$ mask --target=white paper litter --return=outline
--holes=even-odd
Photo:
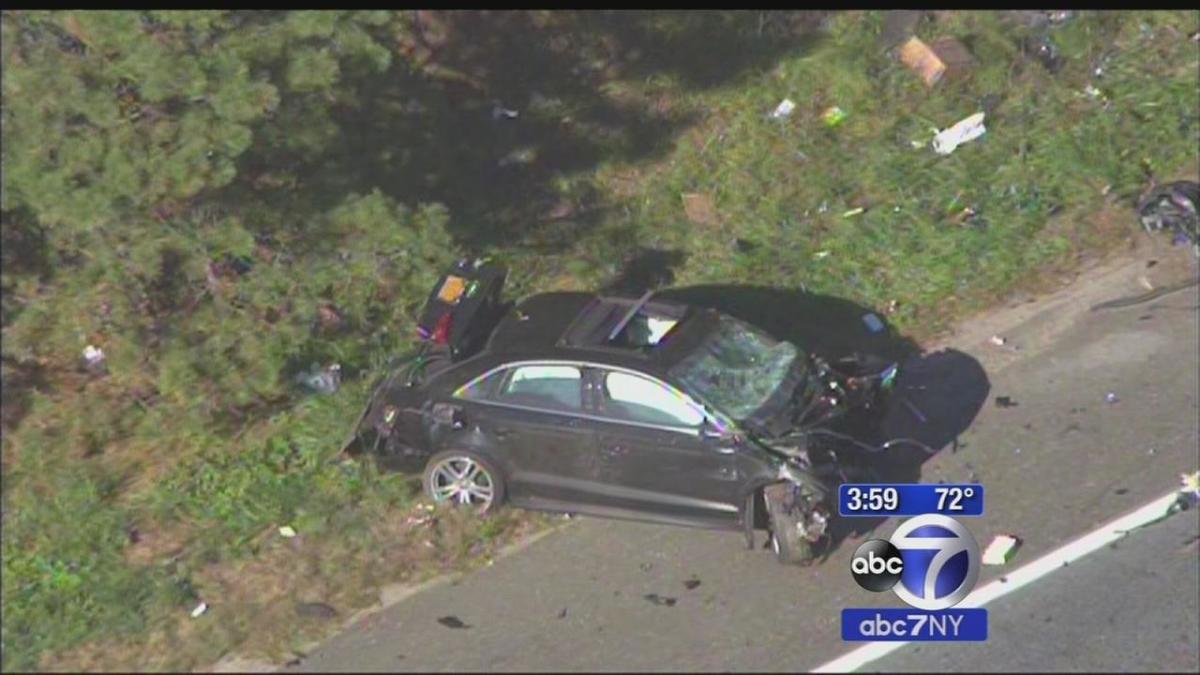
[[[191,613],[191,618],[198,618],[207,611],[208,607],[207,602],[202,602],[195,607]]]
[[[279,528],[279,532],[280,536],[287,538],[291,538],[296,537],[297,533],[292,527],[288,526],[283,526]]]
[[[1015,550],[1020,544],[1019,538],[1011,535],[997,535],[984,552],[982,560],[983,564],[990,565],[1005,565]]]
[[[784,99],[771,114],[770,117],[777,120],[784,119],[791,115],[795,108],[796,104],[789,99]]]
[[[960,145],[982,136],[986,130],[983,123],[985,115],[982,111],[964,119],[952,126],[939,132],[932,142],[932,147],[938,154],[947,155],[951,153]]]

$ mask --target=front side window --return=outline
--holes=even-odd
[[[603,410],[605,415],[614,419],[650,424],[696,428],[703,423],[705,416],[696,404],[678,392],[652,379],[618,371],[605,372],[603,379]]]

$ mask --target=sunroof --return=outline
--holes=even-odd
[[[611,347],[634,349],[650,348],[659,344],[684,317],[687,308],[673,305],[648,302],[648,295],[636,300],[621,298],[598,298],[585,308],[565,332],[561,342],[568,346]]]

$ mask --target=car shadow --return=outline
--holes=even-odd
[[[878,481],[888,483],[920,483],[923,463],[949,447],[956,447],[958,437],[970,426],[990,395],[989,376],[976,358],[954,348],[925,353],[919,344],[891,326],[883,312],[843,298],[791,289],[734,284],[714,284],[671,288],[673,269],[683,263],[683,252],[641,248],[626,264],[620,274],[604,288],[605,292],[637,295],[649,288],[663,288],[654,297],[711,308],[764,329],[778,339],[789,341],[828,360],[858,353],[876,356],[901,364],[894,389],[883,409],[849,417],[830,429],[852,437],[863,445],[836,440],[838,452],[851,463],[860,463],[872,469]],[[875,530],[884,518],[835,518],[830,527],[831,539],[824,558],[836,551],[842,542]],[[899,438],[916,442],[891,443],[886,450],[868,452],[862,445],[876,447]],[[873,314],[876,321],[863,318]]]
[[[939,351],[915,354],[901,361],[895,388],[884,409],[858,428],[857,438],[867,445],[876,446],[898,439],[910,439],[917,443],[896,443],[868,457],[858,456],[867,462],[882,483],[921,483],[921,470],[924,463],[947,449],[956,450],[958,437],[968,429],[986,402],[990,391],[990,383],[986,372],[977,359],[954,348]],[[831,524],[831,540],[825,558],[832,554],[843,541],[860,537],[875,530],[887,519],[881,518],[836,518]]]

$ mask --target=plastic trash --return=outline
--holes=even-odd
[[[512,109],[508,109],[504,107],[498,102],[493,104],[492,113],[492,117],[495,121],[503,118],[514,119],[519,116],[519,111]]]
[[[997,535],[984,552],[982,559],[983,564],[990,565],[1002,565],[1006,564],[1010,561],[1021,544],[1021,540],[1017,537],[1013,535]]]
[[[1115,392],[1108,392],[1105,397],[1105,401],[1110,404],[1114,404],[1120,401]]]
[[[791,115],[797,105],[794,102],[786,98],[780,102],[773,112],[770,115],[770,119],[779,120],[785,119]]]
[[[997,335],[993,335],[989,340],[993,345],[999,346],[1003,346],[1007,343],[1007,339],[1001,336]]]
[[[980,137],[986,132],[984,121],[985,115],[982,111],[964,119],[952,126],[939,132],[932,142],[933,149],[939,154],[946,155],[950,154],[960,145]]]
[[[881,319],[875,313],[867,313],[861,318],[871,333],[878,333],[884,330],[885,327]]]
[[[192,618],[197,618],[204,614],[208,609],[209,607],[206,602],[201,602],[192,610],[191,615]]]
[[[838,106],[833,106],[826,109],[822,115],[822,120],[826,126],[832,128],[841,124],[847,118],[847,113]]]
[[[1189,499],[1193,505],[1200,503],[1200,471],[1189,474],[1180,474],[1182,487],[1181,486],[1180,493]]]
[[[341,378],[341,364],[334,363],[322,370],[315,362],[309,372],[300,373],[296,379],[299,384],[315,392],[323,394],[333,394],[340,388]]]
[[[296,537],[297,533],[292,527],[288,526],[283,526],[278,529],[280,536],[287,538],[291,538]]]

